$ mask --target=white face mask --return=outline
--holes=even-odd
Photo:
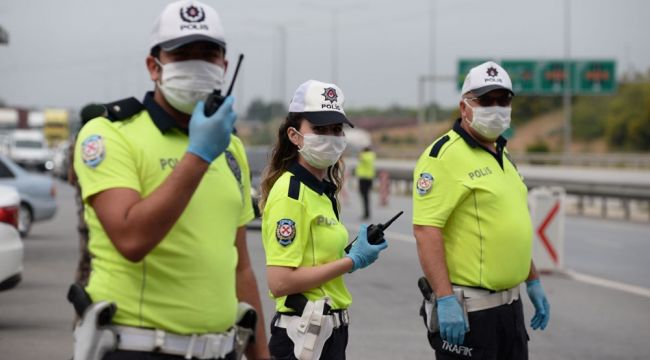
[[[303,147],[297,151],[299,152],[306,162],[318,169],[326,169],[334,164],[339,160],[347,145],[345,136],[337,136],[310,134],[303,135],[295,129],[294,130],[304,138]]]
[[[191,114],[197,102],[201,100],[205,100],[214,89],[221,89],[224,82],[224,68],[215,64],[200,60],[193,60],[174,62],[163,64],[156,59],[156,62],[162,67],[162,76],[158,84],[165,98],[171,106],[180,111],[187,114]]]
[[[474,107],[470,106],[466,98],[464,103],[471,108],[473,113],[473,119],[469,126],[486,139],[490,140],[494,140],[506,130],[510,127],[511,117],[511,107],[492,106],[486,107]]]

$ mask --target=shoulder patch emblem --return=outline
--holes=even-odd
[[[276,233],[276,237],[281,246],[286,246],[290,245],[295,237],[296,233],[295,222],[290,219],[282,219],[277,222]]]
[[[95,168],[104,160],[105,156],[105,148],[103,139],[100,135],[94,134],[96,135],[91,135],[84,140],[81,145],[82,154],[81,154],[84,164],[91,168]]]
[[[432,175],[428,173],[422,173],[417,181],[416,185],[418,194],[420,195],[424,195],[429,192],[432,186],[434,179]]]

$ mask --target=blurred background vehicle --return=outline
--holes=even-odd
[[[31,168],[43,171],[48,170],[52,170],[53,166],[52,157],[52,153],[48,146],[45,136],[41,130],[23,129],[18,129],[13,131],[10,142],[9,151],[9,155],[14,162],[26,168]]]
[[[52,175],[63,180],[67,180],[68,176],[68,170],[70,166],[68,158],[68,154],[70,145],[70,142],[66,140],[61,142],[57,144],[53,150],[53,154],[52,158],[53,164]]]
[[[0,185],[0,291],[7,290],[14,287],[21,281],[23,266],[23,260],[24,250],[22,241],[17,228],[19,215],[20,199],[18,192],[12,187]]]
[[[43,126],[42,131],[49,145],[53,147],[60,142],[65,141],[70,137],[70,114],[67,109],[59,108],[48,108],[43,111]]]
[[[0,156],[0,185],[12,186],[16,188],[20,196],[20,207],[18,227],[20,233],[22,237],[26,237],[31,229],[33,222],[44,221],[52,218],[55,214],[57,209],[56,196],[56,187],[52,178],[42,174],[30,173],[5,156]]]
[[[246,149],[251,177],[251,195],[255,217],[247,226],[250,229],[261,229],[261,211],[259,208],[258,204],[261,193],[260,188],[261,177],[265,167],[269,160],[270,154],[270,148],[267,146],[247,146]]]

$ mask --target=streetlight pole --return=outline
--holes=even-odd
[[[423,126],[425,123],[426,109],[425,105],[427,75],[419,75],[417,83],[418,102],[417,125],[417,142],[418,148],[422,147],[424,141],[423,136]]]
[[[571,45],[570,40],[570,19],[571,15],[570,10],[570,0],[564,0],[564,59],[564,85],[563,98],[564,120],[564,132],[563,151],[565,155],[571,154],[571,148],[572,134],[571,123],[572,107],[571,98],[572,96],[570,67],[571,63],[570,58],[570,49]]]
[[[442,81],[449,81],[453,82],[457,79],[453,76],[437,75],[420,75],[418,78],[418,84],[417,88],[418,94],[418,114],[417,118],[418,130],[417,142],[419,147],[423,146],[424,142],[424,138],[427,134],[423,131],[423,127],[425,123],[426,103],[425,104],[426,94],[426,86],[428,82],[435,84],[436,83]]]
[[[285,25],[277,25],[277,31],[279,35],[278,58],[278,85],[277,91],[278,101],[283,104],[288,103],[288,99],[286,99],[286,72],[287,64],[286,66],[287,58],[286,54],[287,52],[287,33]]]
[[[436,36],[437,38],[436,29],[436,0],[429,0],[429,33],[430,37],[429,42],[429,70],[431,74],[436,74]],[[433,106],[431,111],[432,119],[434,123],[437,121],[436,96],[436,85],[435,81],[431,81],[430,92],[430,98]],[[424,116],[428,116],[425,111]]]
[[[338,9],[333,7],[332,12],[332,35],[331,56],[332,82],[338,85]]]

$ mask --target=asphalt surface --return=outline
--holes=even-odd
[[[35,224],[32,235],[25,240],[26,252],[23,282],[17,288],[0,293],[0,359],[67,359],[71,357],[73,310],[64,297],[72,280],[78,255],[75,212],[71,187],[59,184],[59,212],[53,221]],[[393,226],[387,236],[390,245],[377,262],[368,268],[347,276],[346,281],[354,297],[351,313],[350,342],[348,348],[348,359],[434,359],[433,353],[428,346],[422,321],[418,314],[420,295],[415,282],[421,274],[410,230],[410,203],[408,198],[392,198],[389,208],[373,207],[375,221],[384,221],[400,209],[406,212]],[[561,274],[544,275],[542,280],[551,304],[551,320],[546,331],[530,331],[530,359],[648,359],[650,331],[650,297],[577,280]],[[650,251],[650,228],[648,224],[620,222],[568,217],[566,224],[566,265],[569,269],[623,283],[634,284],[647,291],[650,271],[646,256]],[[264,270],[264,256],[258,229],[248,232],[249,249],[262,293],[267,294]],[[342,214],[353,235],[360,224],[357,194],[350,193]],[[271,319],[273,305],[272,301],[264,295],[265,319]],[[527,322],[533,314],[527,296],[523,295]],[[377,194],[372,201],[377,204]]]

